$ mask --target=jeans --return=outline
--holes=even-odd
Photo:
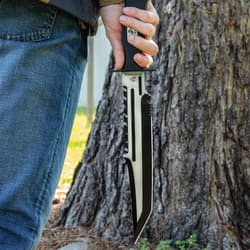
[[[0,250],[13,250],[34,249],[41,235],[44,224],[47,222],[53,197],[61,171],[76,109],[79,95],[83,72],[86,64],[87,52],[87,33],[81,29],[76,19],[65,13],[50,6],[41,3],[37,0],[0,0]]]

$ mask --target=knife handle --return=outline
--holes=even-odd
[[[122,29],[122,40],[125,56],[125,60],[124,65],[122,70],[123,72],[127,72],[144,71],[144,69],[139,66],[135,63],[133,58],[136,53],[141,53],[141,51],[136,48],[128,43],[128,35],[132,33],[138,35],[142,36],[143,35],[139,33],[133,29],[123,26]],[[144,9],[146,8],[147,0],[125,0],[125,7],[135,7],[140,9]]]

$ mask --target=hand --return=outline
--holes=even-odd
[[[128,42],[132,45],[139,49],[143,53],[139,53],[134,56],[135,61],[140,67],[147,68],[154,62],[152,57],[158,53],[158,47],[152,39],[153,35],[155,34],[156,28],[159,22],[159,18],[157,13],[150,0],[147,5],[146,10],[142,10],[132,7],[128,7],[124,8],[123,5],[112,5],[106,6],[101,8],[101,14],[103,22],[105,26],[106,34],[111,43],[115,59],[115,69],[120,70],[124,63],[124,52],[122,44],[122,25],[127,26],[133,28],[139,32],[144,35],[144,38],[139,36],[129,36]]]

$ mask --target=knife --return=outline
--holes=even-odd
[[[132,197],[132,204],[134,231],[134,243],[136,243],[142,232],[150,216],[152,210],[153,190],[153,174],[152,125],[150,107],[150,96],[145,87],[145,69],[139,67],[133,60],[133,56],[140,51],[130,45],[127,41],[127,36],[130,34],[135,34],[140,35],[134,29],[123,27],[122,32],[122,38],[125,55],[125,62],[122,71],[122,81],[124,97],[124,104],[125,108],[124,113],[124,120],[125,150],[124,155],[129,171],[130,185]],[[81,19],[83,14],[83,9],[82,0],[75,0],[74,4],[72,4],[72,0],[39,0],[42,2],[53,5]],[[125,0],[125,6],[134,7],[145,9],[148,0]]]
[[[132,197],[132,207],[134,230],[134,243],[136,243],[142,232],[151,214],[153,201],[153,166],[152,133],[152,124],[150,98],[150,94],[145,90],[145,69],[139,67],[133,60],[134,55],[140,51],[127,42],[128,35],[132,34],[141,35],[136,31],[128,27],[123,27],[122,32],[122,39],[125,55],[125,62],[122,71],[122,80],[124,104],[124,139],[125,143],[124,152],[124,156],[129,172],[130,186]],[[142,9],[146,9],[147,0],[125,0],[125,6],[134,7]]]

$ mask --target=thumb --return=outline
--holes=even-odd
[[[119,38],[115,37],[115,38],[112,39],[112,37],[110,40],[113,51],[113,53],[115,61],[115,69],[117,70],[121,70],[123,66],[125,58],[124,60],[124,52],[122,44],[121,38]]]

